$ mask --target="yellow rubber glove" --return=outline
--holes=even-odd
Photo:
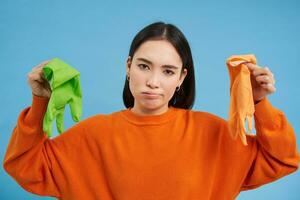
[[[252,89],[251,82],[251,73],[248,68],[244,63],[250,62],[251,63],[256,64],[256,59],[255,55],[251,54],[246,54],[244,55],[233,55],[228,58],[226,62],[230,77],[230,104],[229,115],[228,120],[230,133],[233,139],[235,139],[239,136],[243,144],[247,146],[247,142],[246,133],[251,135],[252,129],[252,119],[254,115],[255,109],[253,99]],[[245,123],[246,119],[248,123],[248,132],[245,128]]]

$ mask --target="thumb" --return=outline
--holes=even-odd
[[[258,69],[258,67],[254,64],[250,62],[244,62],[246,63],[242,63],[245,65],[246,65],[246,66],[251,72],[255,70],[256,69]]]

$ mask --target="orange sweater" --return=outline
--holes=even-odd
[[[230,137],[227,121],[217,116],[206,112],[180,109],[171,107],[167,112],[159,115],[145,116],[139,116],[127,109],[108,114],[101,114],[92,116],[76,124],[60,135],[50,139],[42,132],[42,123],[48,100],[49,99],[33,96],[32,106],[23,110],[18,119],[17,125],[14,129],[4,159],[4,168],[25,190],[40,195],[54,196],[60,199],[75,200],[191,200],[211,200],[234,199],[241,191],[255,188],[289,174],[297,170],[299,161],[294,130],[287,120],[283,112],[273,107],[267,97],[255,105],[255,124],[257,135],[247,135],[248,146],[244,146],[240,140],[234,140]]]

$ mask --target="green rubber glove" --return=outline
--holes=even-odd
[[[43,131],[48,135],[46,136],[51,137],[52,129],[52,123],[56,117],[56,123],[57,129],[60,135],[64,130],[64,122],[63,117],[66,104],[69,104],[73,121],[79,122],[80,118],[82,114],[82,95],[80,83],[80,73],[75,69],[58,58],[54,58],[48,63],[43,67],[43,72],[45,77],[48,81],[50,85],[52,91],[51,95],[43,121]]]

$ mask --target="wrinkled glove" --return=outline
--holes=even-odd
[[[255,109],[253,99],[252,89],[251,82],[251,73],[245,63],[249,62],[255,64],[256,64],[256,59],[255,55],[251,54],[247,54],[243,55],[233,55],[228,58],[226,62],[230,77],[230,104],[228,121],[229,125],[230,134],[233,139],[235,139],[239,136],[243,144],[247,146],[247,139],[246,134],[251,134],[252,130],[252,119],[254,115]],[[248,123],[248,132],[245,128],[245,124],[246,120]]]
[[[64,122],[63,117],[66,104],[69,104],[73,121],[78,122],[82,114],[82,95],[80,83],[80,73],[75,69],[58,58],[54,58],[48,63],[43,67],[44,76],[48,81],[50,85],[52,91],[51,95],[43,121],[43,131],[46,132],[47,136],[51,138],[52,128],[52,123],[56,117],[56,123],[57,129],[60,135],[64,130]]]

